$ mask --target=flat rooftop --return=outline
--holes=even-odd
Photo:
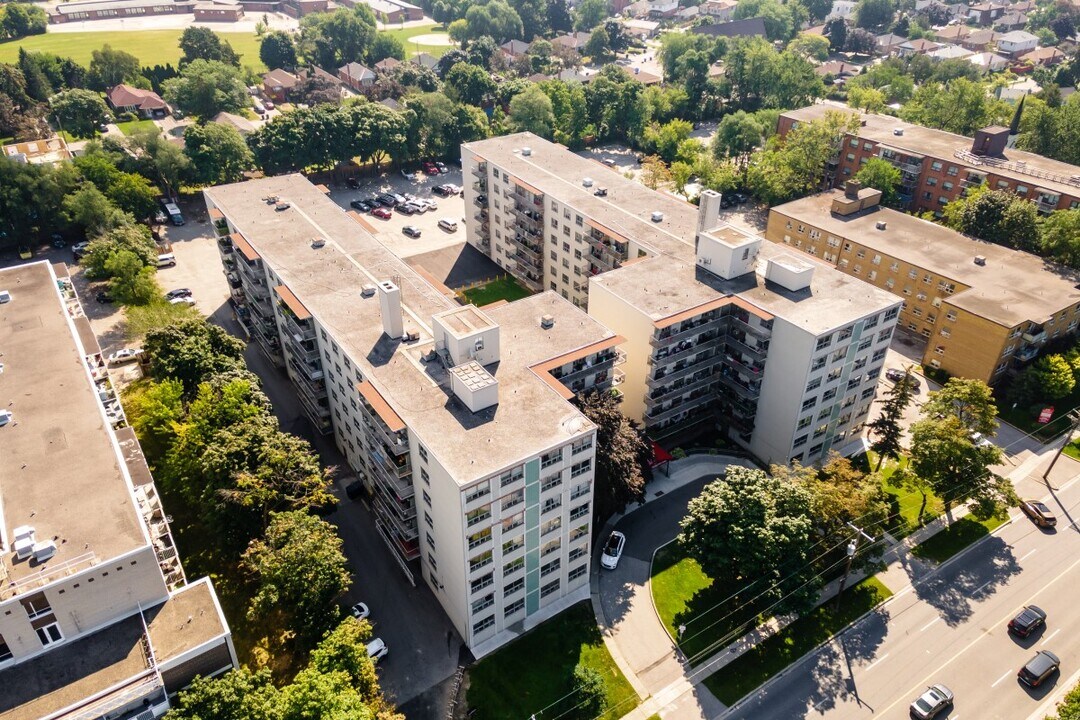
[[[776,206],[773,211],[910,263],[970,287],[949,297],[948,303],[1008,327],[1013,327],[1025,321],[1044,322],[1054,313],[1080,301],[1080,274],[1046,261],[1031,254],[980,241],[939,225],[887,208],[876,206],[849,216],[835,215],[830,211],[832,200],[843,194],[841,190],[835,190]],[[974,264],[975,256],[985,257],[985,265]],[[879,221],[886,221],[885,230],[876,228]]]
[[[32,525],[39,540],[56,537],[57,553],[40,565],[29,560],[15,561],[13,553],[5,552],[0,559],[0,574],[7,574],[5,586],[37,587],[34,576],[45,577],[63,563],[80,564],[92,554],[99,562],[149,544],[134,502],[123,456],[106,418],[84,360],[85,356],[100,351],[93,337],[74,329],[50,266],[42,261],[0,270],[0,290],[10,290],[13,299],[0,306],[0,349],[3,371],[0,375],[0,406],[13,412],[13,421],[0,429],[0,525],[6,542],[12,542],[14,527]]]
[[[541,361],[611,338],[615,334],[551,291],[497,307],[485,308],[484,313],[500,326],[500,362],[486,368],[499,383],[499,404],[474,414],[452,395],[448,372],[436,361],[426,359],[433,347],[431,316],[461,307],[433,287],[301,175],[285,175],[207,189],[205,193],[357,365],[361,373],[458,482],[466,483],[502,470],[547,449],[569,441],[593,426],[530,368]],[[420,340],[408,344],[384,336],[378,296],[362,298],[361,287],[391,278],[400,289],[406,327],[419,331]],[[258,198],[273,195],[292,204],[289,210],[278,212]],[[541,329],[540,318],[548,313],[556,319],[551,329]],[[311,247],[314,236],[327,241],[320,249]]]
[[[764,278],[766,263],[770,258],[789,264],[794,259],[787,249],[762,239],[756,270],[730,280],[725,280],[693,263],[666,257],[649,258],[591,278],[590,283],[605,287],[644,313],[656,322],[725,296],[735,296],[770,314],[816,335],[866,315],[876,308],[884,309],[900,302],[895,296],[859,279],[841,272],[827,264],[808,256],[798,260],[814,268],[809,288],[794,292]]]
[[[462,145],[479,157],[507,170],[514,176],[560,202],[566,202],[595,221],[657,254],[693,255],[697,223],[697,207],[675,196],[652,190],[597,161],[580,156],[563,146],[526,132],[498,137]],[[654,223],[651,218],[654,211],[663,212],[663,220]],[[600,186],[607,189],[606,197],[598,197],[594,193]],[[585,178],[593,180],[591,188],[582,185]],[[531,155],[525,156],[520,150],[528,147]]]
[[[210,582],[205,579],[177,590],[166,602],[145,611],[142,618],[137,613],[53,651],[0,671],[0,720],[37,720],[70,707],[111,688],[112,692],[93,703],[101,702],[143,686],[148,689],[159,682],[145,650],[144,640],[148,639],[159,665],[227,633]]]
[[[1023,172],[995,164],[995,158],[988,158],[986,162],[973,162],[973,156],[967,155],[962,159],[957,156],[958,152],[966,153],[971,150],[973,138],[921,126],[890,116],[860,112],[844,104],[835,102],[824,102],[781,114],[801,122],[807,122],[822,118],[828,111],[838,111],[858,115],[863,125],[858,132],[859,136],[908,153],[939,158],[959,166],[1012,178],[1032,188],[1039,187],[1076,197],[1080,195],[1080,178],[1075,185],[1065,179],[1080,177],[1080,167],[1048,158],[1037,154],[1015,149],[1006,150],[1004,160],[1012,164],[1022,164],[1031,172]],[[1062,179],[1057,180],[1046,177],[1047,172]],[[901,135],[894,134],[897,129],[903,130]]]

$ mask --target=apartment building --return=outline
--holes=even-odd
[[[0,513],[0,717],[5,720],[68,719],[151,720],[170,708],[170,697],[196,676],[221,673],[237,665],[230,632],[209,579],[188,583],[179,560],[166,515],[138,442],[126,423],[97,342],[64,266],[38,262],[0,270]]]
[[[719,222],[719,194],[706,191],[699,208],[641,185],[534,135],[524,133],[463,145],[463,166],[474,178],[465,195],[473,217],[467,222],[468,241],[532,288],[558,291],[624,338],[621,390],[625,415],[642,422],[653,437],[663,438],[705,423],[717,423],[727,437],[766,462],[817,461],[831,449],[844,450],[859,440],[901,304],[889,294],[816,261],[803,259]]]
[[[981,129],[971,138],[902,121],[894,117],[860,112],[840,103],[826,102],[780,114],[777,131],[782,135],[799,123],[821,119],[829,111],[858,115],[860,126],[856,135],[846,136],[837,156],[826,165],[826,186],[841,187],[871,158],[880,157],[900,169],[902,181],[899,190],[906,210],[940,212],[943,206],[969,189],[986,183],[991,189],[1007,190],[1035,203],[1040,213],[1046,214],[1059,209],[1080,208],[1080,167],[1012,148],[1009,128],[997,126]]]
[[[820,258],[839,269],[904,299],[900,325],[927,340],[923,362],[957,376],[996,382],[1009,370],[1031,361],[1048,341],[1075,332],[1080,314],[1080,275],[1067,269],[1054,266],[1033,255],[977,240],[925,220],[880,206],[880,192],[850,182],[845,191],[835,190],[771,208],[766,234],[769,240]]]
[[[299,174],[207,189],[204,198],[221,233],[219,245],[239,315],[263,350],[285,367],[308,414],[329,433],[366,489],[383,540],[409,579],[423,578],[476,656],[483,655],[573,603],[588,597],[595,426],[569,402],[575,392],[612,389],[621,379],[620,337],[553,292],[481,308],[459,305],[445,287],[435,287],[378,242],[361,216],[343,210]]]

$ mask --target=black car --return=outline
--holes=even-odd
[[[749,197],[746,193],[739,192],[734,193],[733,198],[737,204],[744,204],[749,201]]]
[[[378,195],[373,195],[366,198],[361,199],[365,202],[372,208],[379,206],[381,203]]]
[[[350,202],[350,207],[361,212],[368,212],[371,210],[371,206],[366,201],[360,200],[355,200]]]
[[[1049,651],[1041,650],[1023,667],[1019,670],[1018,675],[1019,680],[1030,687],[1037,687],[1059,669],[1060,661],[1058,657]]]
[[[1039,607],[1033,605],[1024,607],[1019,614],[1009,621],[1007,629],[1020,637],[1027,637],[1044,625],[1047,617],[1046,613]]]
[[[433,161],[435,166],[441,174],[445,174],[449,172],[448,168],[443,162],[439,161]]]
[[[398,199],[394,195],[388,194],[380,194],[377,199],[380,205],[387,207],[394,207],[398,203]]]
[[[921,383],[917,377],[911,373],[905,373],[904,370],[896,368],[889,368],[884,372],[887,379],[895,383],[900,382],[907,374],[913,390],[918,391],[921,387]]]
[[[449,197],[452,193],[447,185],[440,185],[432,188],[432,194],[441,197]]]
[[[354,189],[359,189],[360,185],[359,179],[355,177],[349,177],[346,181],[347,187]]]
[[[394,207],[396,211],[409,216],[416,214],[417,210],[415,206],[407,203],[403,204],[399,204]]]

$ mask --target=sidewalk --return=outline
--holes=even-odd
[[[671,662],[681,667],[683,676],[647,696],[642,692],[644,685],[624,663],[615,643],[609,640],[611,630],[602,621],[602,614],[598,612],[597,619],[605,637],[605,642],[620,668],[645,701],[621,720],[645,720],[663,711],[664,720],[714,720],[726,714],[729,709],[711,695],[701,682],[792,622],[795,616],[775,618],[740,638],[696,667],[691,667],[681,660],[681,654],[668,636],[672,651]],[[875,575],[897,596],[928,577],[939,567],[935,564],[915,558],[910,552],[912,548],[946,527],[947,521],[943,515],[900,541],[886,535],[889,545],[883,556],[887,567]],[[1029,457],[1009,474],[1020,496],[1032,496],[1039,487],[1038,497],[1044,496],[1048,489],[1041,478],[1061,440],[1039,454]],[[1054,491],[1066,483],[1080,478],[1080,464],[1066,456],[1061,456],[1049,477],[1049,490]],[[837,596],[840,580],[827,583],[819,597],[819,605]],[[846,586],[850,587],[868,576],[863,570],[850,573]],[[952,513],[953,522],[967,515],[968,509],[963,506]],[[705,462],[695,473],[700,478],[701,470],[709,466]],[[599,606],[594,592],[594,609]],[[1001,528],[1011,523],[1014,518],[1010,518]],[[682,470],[672,469],[673,476]]]

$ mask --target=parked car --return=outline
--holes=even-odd
[[[437,201],[432,198],[420,198],[417,202],[425,207],[426,210],[438,210],[438,205]]]
[[[159,254],[157,258],[157,267],[159,268],[172,267],[176,265],[176,259],[174,254],[170,253],[166,253],[162,254]]]
[[[409,237],[414,238],[419,238],[421,235],[421,229],[411,225],[407,225],[402,228],[402,233]]]
[[[142,348],[125,348],[112,353],[107,358],[107,362],[111,364],[120,364],[133,361],[137,359],[139,354],[143,352]]]
[[[167,222],[168,218],[165,213],[161,210],[157,210],[154,215],[154,223],[159,225],[163,224]]]
[[[187,305],[192,306],[196,304],[196,300],[190,296],[180,296],[182,297],[171,298],[168,302],[174,305]]]
[[[361,601],[353,605],[350,612],[353,617],[359,620],[365,619],[370,616],[370,611],[367,605]]]
[[[1056,525],[1056,518],[1047,505],[1037,500],[1023,500],[1020,505],[1020,509],[1034,522],[1041,527],[1052,527]]]
[[[380,205],[387,207],[392,207],[398,203],[397,196],[388,193],[385,193],[378,195],[378,201]]]
[[[441,197],[448,197],[454,194],[452,186],[443,184],[432,188],[432,194]]]
[[[1027,637],[1039,628],[1044,626],[1047,615],[1041,608],[1033,605],[1025,606],[1008,624],[1008,630],[1014,633],[1020,637]]]
[[[410,180],[415,180],[416,178],[415,171],[408,171],[402,168],[401,174],[405,179]]]
[[[946,686],[938,684],[929,687],[921,696],[911,703],[910,710],[912,716],[922,720],[928,720],[935,717],[945,708],[953,704],[954,695]]]
[[[733,194],[733,198],[737,204],[746,204],[749,200],[749,194],[738,192]]]
[[[433,162],[433,163],[436,168],[440,174],[445,174],[449,172],[448,167],[442,162],[437,160]]]
[[[614,159],[608,158],[602,158],[601,163],[609,167],[615,168],[617,164]]]
[[[392,217],[392,212],[386,207],[381,206],[379,207],[373,208],[370,212],[372,216],[377,217],[381,219],[388,219]]]
[[[33,258],[33,253],[31,249],[28,245],[22,245],[18,247],[18,252],[20,259],[27,260]]]
[[[350,177],[346,179],[346,184],[348,188],[355,189],[360,189],[360,182],[358,178],[354,177]]]
[[[1018,671],[1018,680],[1031,687],[1038,687],[1048,678],[1060,669],[1060,659],[1054,654],[1047,650],[1041,650]]]
[[[921,383],[917,376],[913,373],[906,373],[904,370],[896,368],[888,368],[885,372],[886,378],[892,382],[896,383],[901,381],[904,377],[907,374],[914,390],[917,391],[921,388]]]
[[[89,242],[83,241],[72,246],[72,251],[74,259],[77,261],[84,256],[89,245]]]
[[[367,203],[372,207],[379,206],[381,202],[378,195],[373,195],[363,199],[363,201]]]
[[[456,232],[458,226],[456,221],[451,218],[442,218],[437,222],[438,227],[448,232],[452,233]]]
[[[165,298],[170,300],[176,297],[188,297],[192,295],[192,291],[188,288],[176,288],[165,293]]]
[[[410,216],[416,214],[418,211],[418,207],[410,203],[403,203],[395,206],[395,210],[405,215]]]
[[[270,110],[274,109],[275,106],[272,100],[268,99],[264,101],[264,106],[266,110]]]
[[[428,211],[430,208],[427,203],[420,199],[416,199],[414,200],[410,200],[405,206],[412,207],[417,214],[422,214]]]
[[[95,296],[96,302],[105,304],[106,303],[114,303],[114,298],[106,291],[103,290],[98,292]]]
[[[368,212],[371,210],[371,206],[366,202],[362,200],[354,200],[350,202],[350,207],[361,212]]]
[[[375,638],[367,644],[367,649],[368,655],[374,663],[388,655],[388,649],[384,641],[380,638]]]
[[[393,198],[397,204],[402,204],[408,202],[409,198],[401,194],[397,193],[389,193]]]
[[[433,162],[429,161],[424,161],[422,164],[422,168],[426,175],[438,175],[439,171],[437,167]]]
[[[618,531],[613,531],[608,540],[601,557],[601,566],[606,569],[611,570],[616,569],[624,549],[626,541],[625,535]]]

